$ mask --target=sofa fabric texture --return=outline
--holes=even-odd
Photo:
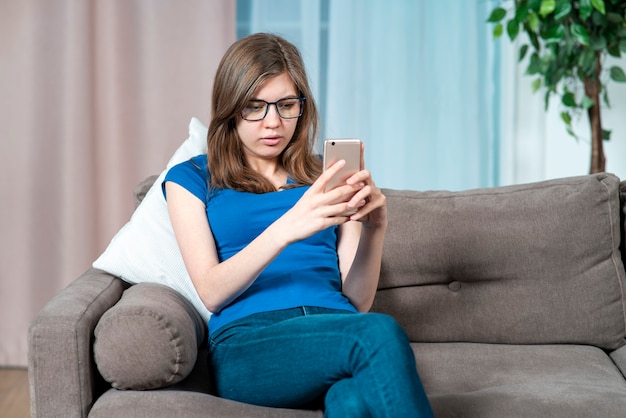
[[[604,351],[598,348],[584,345],[526,345],[459,343],[417,343],[413,345],[417,364],[436,417],[593,417],[616,418],[624,415],[626,385],[624,378]]]
[[[393,315],[409,335],[422,381],[437,417],[622,417],[626,408],[626,285],[623,238],[626,230],[626,183],[609,173],[528,184],[457,192],[384,190],[390,212],[379,288],[372,310]],[[206,325],[169,289],[125,284],[121,279],[91,268],[51,301],[33,322],[29,333],[29,357],[32,417],[99,417],[125,416],[142,417],[322,417],[322,411],[272,409],[220,399],[213,392],[206,361]],[[115,377],[120,381],[159,371],[148,379],[153,388],[119,385],[109,376],[105,382],[99,368],[122,366]],[[185,365],[178,374],[172,373],[174,339],[184,345]],[[106,330],[107,345],[105,366],[101,343]],[[144,321],[144,311],[160,321]],[[147,366],[141,363],[142,355],[149,359]]]
[[[494,190],[475,190],[463,192],[407,192],[387,190],[389,211],[394,214],[387,231],[381,279],[374,309],[388,311],[398,318],[412,340],[433,342],[466,341],[487,343],[540,344],[572,343],[593,345],[605,349],[617,349],[623,345],[626,326],[624,315],[624,267],[621,260],[619,181],[615,176],[603,174],[498,188]]]
[[[196,362],[198,347],[205,338],[205,329],[201,318],[190,303],[174,290],[163,285],[152,283],[139,283],[126,290],[119,301],[101,317],[94,331],[94,359],[100,373],[113,388],[121,389],[145,390],[169,386],[179,382],[190,374]]]
[[[621,212],[622,226],[621,235],[621,239],[622,259],[626,261],[626,181],[622,181],[620,184],[620,192]]]
[[[30,398],[31,417],[86,417],[102,389],[103,381],[93,363],[92,350],[94,328],[104,313],[117,303],[127,285],[119,279],[94,270],[88,270],[79,279],[73,282],[47,304],[32,323],[29,330],[28,350]]]

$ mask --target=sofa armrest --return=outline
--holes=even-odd
[[[31,417],[86,417],[97,396],[97,384],[101,380],[93,361],[92,348],[94,328],[103,314],[118,301],[127,285],[120,279],[96,269],[90,269],[65,288],[46,305],[30,325],[28,340],[29,351],[28,355]]]

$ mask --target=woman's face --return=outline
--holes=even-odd
[[[236,128],[239,137],[242,143],[246,160],[251,168],[257,168],[269,161],[276,161],[291,140],[297,126],[298,118],[286,119],[279,116],[275,105],[269,105],[264,119],[256,121],[250,121],[239,118]],[[261,100],[272,103],[282,99],[299,97],[295,86],[288,73],[284,73],[268,80],[254,93],[253,100]]]

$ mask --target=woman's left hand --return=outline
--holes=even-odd
[[[348,179],[347,183],[351,185],[360,183],[364,185],[352,198],[349,202],[350,206],[358,208],[357,212],[350,217],[350,220],[362,222],[363,226],[367,228],[377,228],[386,227],[387,223],[387,217],[386,198],[372,180],[370,172],[364,169],[355,174]],[[361,147],[361,166],[364,167],[364,145],[362,142]]]

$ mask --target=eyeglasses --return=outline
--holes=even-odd
[[[274,102],[269,102],[262,100],[253,100],[249,101],[245,108],[241,111],[241,115],[244,120],[251,121],[257,121],[262,120],[266,117],[270,105],[274,105],[279,116],[284,119],[294,119],[300,117],[303,112],[305,98],[285,98]]]

